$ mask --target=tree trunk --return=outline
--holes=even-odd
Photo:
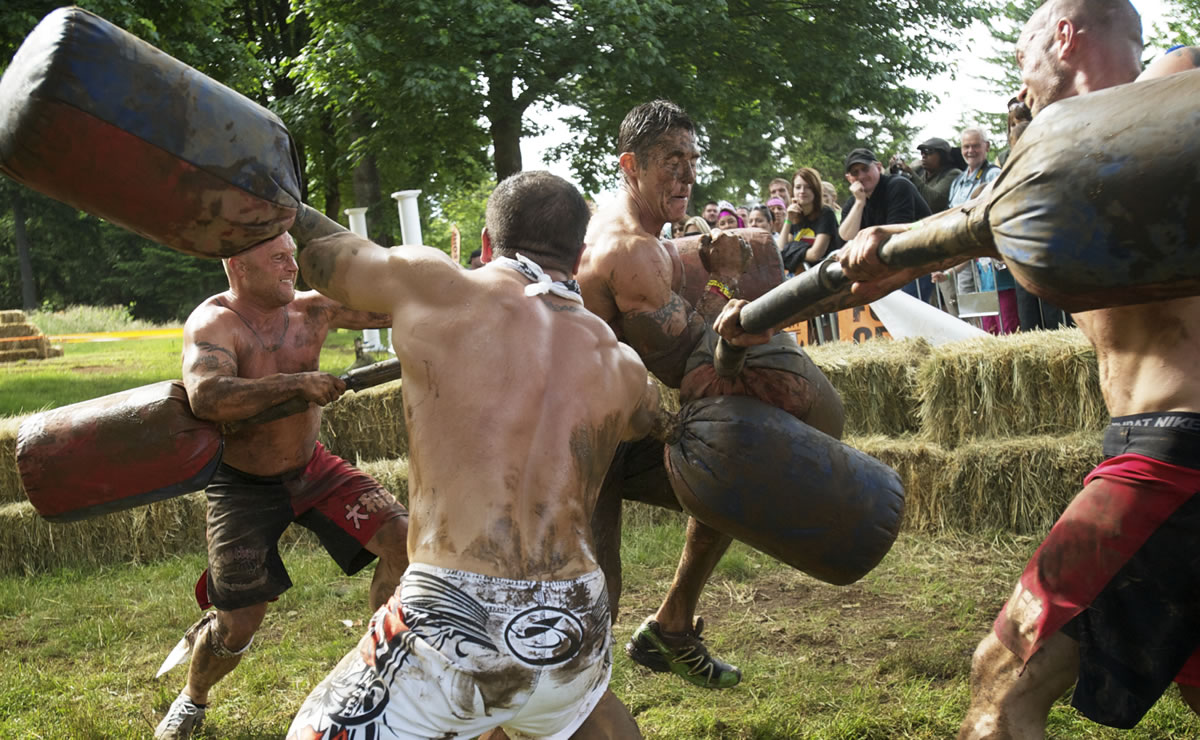
[[[38,309],[30,252],[30,245],[26,229],[26,218],[24,206],[20,193],[15,193],[12,201],[14,224],[14,234],[18,255],[23,309],[28,312]]]
[[[497,183],[522,170],[522,159],[520,143],[524,106],[517,103],[512,96],[512,78],[510,76],[497,79],[489,79],[489,102],[486,114],[490,122],[490,130],[494,152],[494,161]]]
[[[370,239],[377,244],[389,247],[394,240],[391,233],[390,220],[384,211],[388,204],[384,202],[380,175],[375,156],[367,153],[354,169],[352,178],[355,203],[369,208],[367,225]]]

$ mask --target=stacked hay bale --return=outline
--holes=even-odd
[[[1085,473],[1100,460],[1100,435],[1106,421],[1094,353],[1077,329],[973,340],[933,347],[922,341],[844,343],[811,348],[812,357],[842,394],[847,414],[847,442],[898,469],[907,489],[906,529],[1043,532],[1077,491]],[[202,551],[204,524],[203,495],[195,494],[74,524],[48,524],[37,516],[23,494],[16,469],[15,446],[20,418],[0,419],[0,573],[30,572],[57,566],[141,561],[171,553]],[[326,408],[320,438],[332,451],[356,463],[407,502],[408,446],[401,392],[402,381],[346,396]],[[664,407],[678,408],[676,392],[663,393]],[[288,542],[313,540],[300,534],[288,534]]]
[[[880,342],[814,347],[810,354],[842,394],[847,414],[847,442],[885,461],[900,473],[908,493],[904,527],[928,531],[950,528],[972,532],[1006,530],[1021,533],[1043,533],[1077,492],[1086,473],[1101,459],[1100,438],[1108,417],[1100,391],[1095,352],[1077,329],[974,339],[932,347],[922,341]]]
[[[27,321],[24,312],[19,310],[0,310],[0,362],[7,362],[30,359],[43,359],[62,355],[62,349],[51,345],[48,338],[35,326]]]

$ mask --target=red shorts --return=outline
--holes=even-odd
[[[380,527],[390,520],[407,516],[406,510],[377,481],[328,451],[318,442],[307,467],[278,476],[261,477],[221,464],[205,492],[208,500],[207,527],[209,570],[197,585],[197,599],[203,609],[208,601],[225,611],[261,603],[277,598],[292,585],[277,548],[279,538],[293,521],[313,531],[346,574],[356,573],[372,561],[375,555],[364,548]]]
[[[1200,686],[1200,597],[1200,557],[1192,557],[1200,522],[1200,469],[1165,462],[1140,454],[1127,452],[1108,458],[1087,476],[1084,489],[1071,502],[1027,565],[1011,598],[995,621],[994,631],[1001,643],[1027,663],[1048,638],[1060,630],[1080,642],[1080,672],[1074,702],[1089,718],[1118,727],[1133,727],[1171,681]]]

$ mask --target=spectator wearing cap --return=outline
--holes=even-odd
[[[848,242],[862,229],[871,226],[913,223],[932,214],[930,207],[912,182],[899,175],[884,175],[881,163],[868,148],[855,148],[845,158],[845,177],[850,186],[851,197],[842,208],[842,218],[838,232],[841,239]],[[932,283],[927,275],[903,288],[906,293],[927,300],[932,293]]]
[[[934,137],[917,146],[921,156],[921,164],[914,170],[900,158],[893,159],[893,168],[913,181],[920,193],[934,213],[946,210],[949,206],[949,194],[952,183],[963,171],[955,165],[954,148],[944,139]]]

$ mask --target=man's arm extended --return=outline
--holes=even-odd
[[[457,279],[461,279],[461,269],[439,250],[421,246],[401,246],[384,248],[352,233],[344,232],[314,240],[300,251],[299,261],[305,281],[321,293],[351,310],[386,315],[396,307],[407,302],[438,304],[452,300],[445,290]]]

